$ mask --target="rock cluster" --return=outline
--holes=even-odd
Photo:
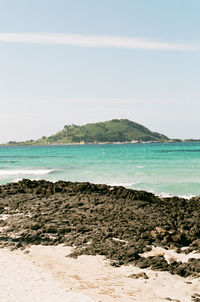
[[[56,245],[60,243],[76,247],[71,258],[83,254],[94,255],[98,254],[103,255],[110,259],[113,266],[118,266],[123,264],[132,263],[141,268],[151,267],[152,269],[166,271],[186,277],[190,275],[200,276],[200,259],[191,259],[186,263],[174,261],[169,264],[163,256],[158,256],[145,258],[140,255],[151,249],[152,245],[161,246],[167,249],[175,249],[180,253],[182,247],[189,247],[184,252],[188,253],[195,250],[200,252],[200,196],[188,200],[176,197],[160,199],[151,193],[126,189],[120,186],[116,187],[86,183],[76,183],[60,181],[54,183],[43,180],[35,181],[25,179],[16,183],[10,183],[0,187],[0,245],[15,248],[23,248],[31,244]]]

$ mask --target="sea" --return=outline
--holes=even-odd
[[[25,178],[38,180],[43,179],[55,182],[59,180],[107,184],[113,186],[125,186],[123,187],[139,190],[144,190],[162,196],[180,196],[188,198],[195,196],[200,195],[200,142],[179,142],[177,143],[149,143],[127,144],[102,144],[80,145],[37,146],[0,146],[0,184],[5,184],[11,182],[15,182]]]

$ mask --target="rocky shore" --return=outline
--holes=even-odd
[[[57,245],[62,244],[75,247],[73,251],[69,256],[75,258],[80,255],[103,255],[110,260],[111,265],[118,266],[125,264],[133,264],[140,268],[149,268],[160,271],[165,271],[185,277],[189,276],[200,277],[200,259],[191,258],[186,262],[173,260],[167,261],[163,255],[144,257],[144,253],[151,251],[152,247],[162,247],[167,250],[172,249],[179,253],[200,252],[200,197],[185,199],[176,197],[166,198],[159,198],[149,192],[129,190],[122,187],[112,187],[104,185],[98,185],[87,183],[76,183],[60,181],[54,183],[43,180],[35,181],[25,179],[18,182],[0,186],[0,246],[5,247],[23,249],[31,245]]]

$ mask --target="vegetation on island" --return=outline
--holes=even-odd
[[[134,122],[127,119],[114,119],[109,121],[104,122],[92,123],[80,126],[74,125],[65,125],[63,129],[55,134],[48,137],[44,136],[40,139],[36,140],[30,140],[23,142],[15,142],[11,141],[7,144],[12,145],[45,145],[58,144],[91,143],[98,143],[131,142],[135,141],[140,142],[147,142],[151,141],[156,142],[169,141],[168,137],[162,134],[155,132],[150,131],[149,129],[139,124]]]

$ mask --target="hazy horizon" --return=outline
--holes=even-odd
[[[153,131],[161,133],[171,138],[185,139],[190,138],[200,138],[199,132],[200,92],[199,84],[200,80],[200,22],[199,18],[200,2],[196,0],[170,0],[164,3],[158,0],[147,1],[143,0],[104,0],[100,1],[90,0],[56,0],[29,0],[12,0],[6,1],[0,0],[0,120],[0,143],[11,141],[23,141],[29,139],[35,139],[53,134],[62,129],[65,124],[73,124],[82,125],[88,123],[124,118],[128,119],[143,125]]]

